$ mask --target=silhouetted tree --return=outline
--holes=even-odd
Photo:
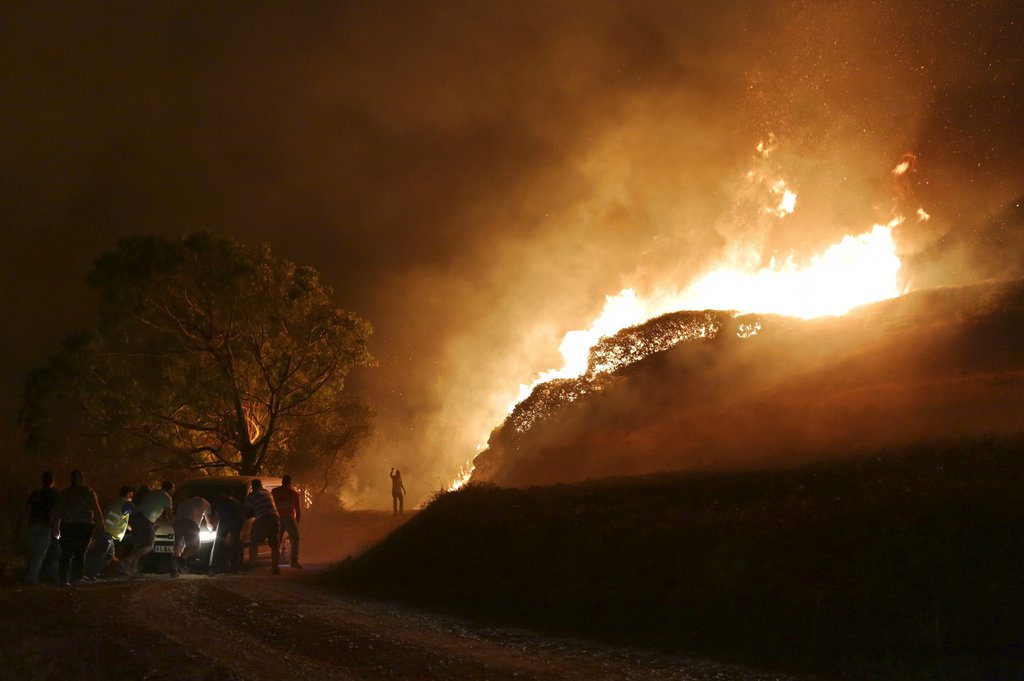
[[[88,280],[99,296],[99,320],[94,330],[69,338],[58,355],[28,378],[20,417],[31,448],[58,450],[81,438],[100,439],[105,446],[124,455],[156,452],[166,465],[195,468],[228,468],[247,475],[299,464],[303,455],[315,460],[332,455],[295,449],[296,434],[309,432],[311,441],[343,447],[353,441],[352,431],[367,433],[370,412],[359,408],[342,392],[349,369],[374,363],[367,346],[372,326],[356,315],[338,308],[316,271],[273,256],[267,245],[253,246],[198,233],[178,240],[150,237],[124,238],[113,251],[98,259]]]

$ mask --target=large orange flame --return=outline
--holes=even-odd
[[[586,370],[591,347],[600,339],[663,314],[683,310],[731,310],[737,313],[772,313],[805,318],[843,314],[855,307],[905,294],[899,283],[900,262],[892,230],[904,220],[899,215],[886,224],[877,224],[863,234],[849,235],[806,262],[798,262],[791,256],[781,263],[772,258],[767,267],[752,268],[725,263],[704,274],[680,292],[660,292],[641,299],[629,288],[607,297],[603,310],[589,328],[566,332],[559,348],[563,358],[563,367],[539,373],[531,384],[520,384],[518,398],[509,406],[509,412],[539,384],[557,378],[580,377]],[[783,219],[796,210],[797,195],[779,178],[768,184],[773,203],[763,209],[766,213]],[[470,463],[461,469],[459,477],[450,487],[457,490],[469,480],[473,470]],[[765,160],[774,148],[774,138],[758,145],[758,153]],[[894,176],[902,175],[911,167],[913,158],[906,158],[893,171]],[[752,337],[759,329],[742,329],[741,338]],[[753,171],[746,176],[751,180],[765,180],[763,176]],[[916,217],[923,222],[930,216],[920,208]]]

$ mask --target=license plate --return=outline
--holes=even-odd
[[[171,553],[173,547],[170,545],[155,545],[153,549],[153,553]]]

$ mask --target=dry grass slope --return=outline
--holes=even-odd
[[[1024,439],[931,444],[790,469],[740,473],[670,474],[521,489],[476,485],[440,497],[421,514],[360,557],[340,565],[330,577],[343,588],[488,619],[632,643],[683,650],[779,667],[843,673],[855,678],[1024,678]]]

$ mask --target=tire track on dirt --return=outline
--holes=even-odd
[[[474,627],[461,621],[388,604],[332,594],[295,579],[247,576],[212,580],[200,578],[158,582],[136,594],[138,601],[161,600],[162,617],[188,625],[169,625],[163,633],[221,665],[228,666],[247,679],[331,678],[344,679],[426,679],[441,678],[550,681],[554,680],[631,679],[657,681],[706,681],[726,678],[738,681],[781,681],[794,677],[753,671],[704,660],[610,648],[584,642],[553,639],[523,631]]]

